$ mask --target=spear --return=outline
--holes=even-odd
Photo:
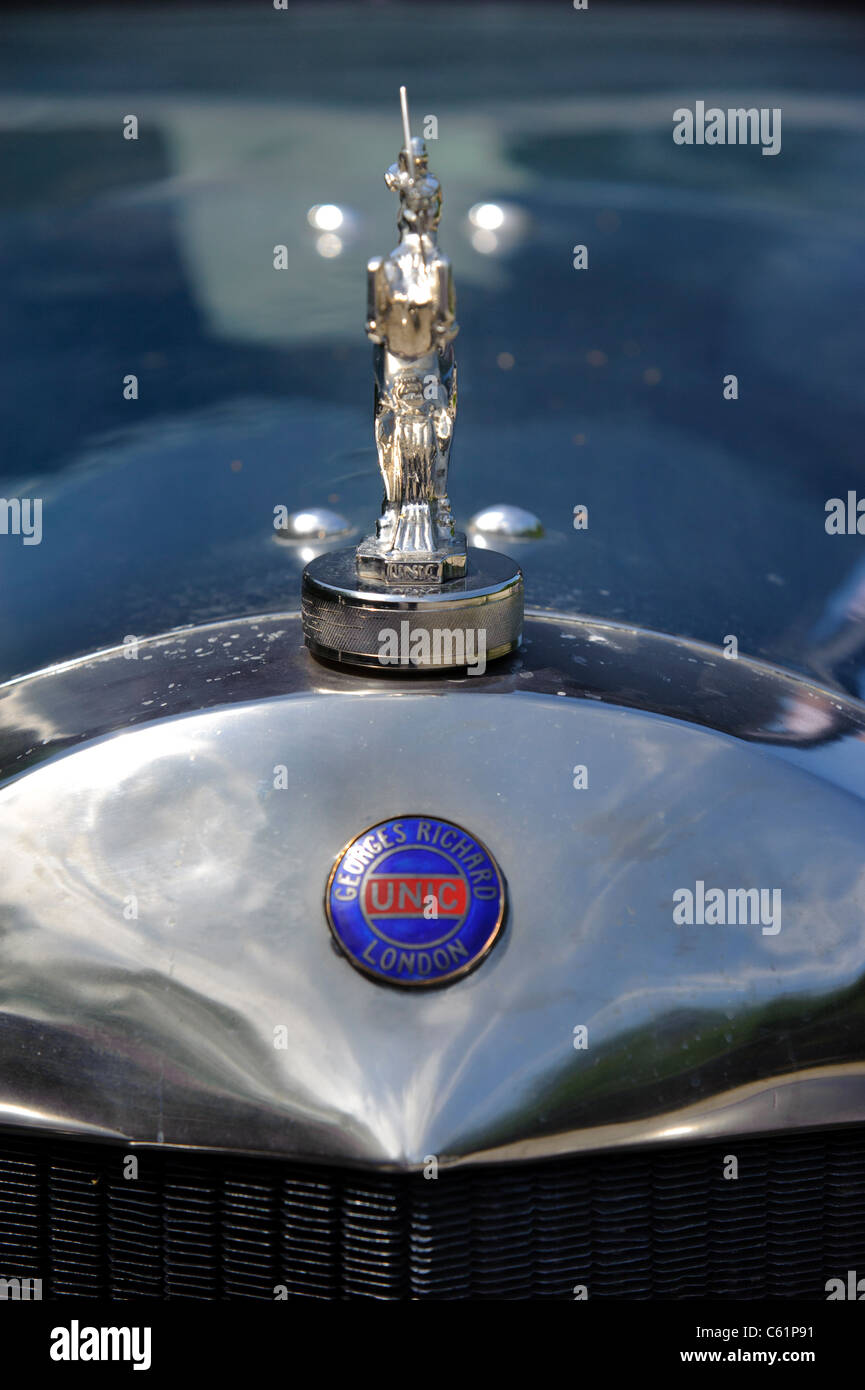
[[[401,86],[399,90],[406,157],[407,171],[413,182],[414,174],[414,161],[411,140],[409,115],[406,86]]]

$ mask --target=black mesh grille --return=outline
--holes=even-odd
[[[574,1285],[584,1284],[591,1298],[825,1298],[825,1282],[854,1270],[865,1277],[865,1128],[728,1143],[597,1155],[548,1162],[420,1175],[384,1175],[213,1155],[140,1151],[137,1180],[124,1178],[124,1150],[64,1140],[0,1135],[0,1277],[41,1278],[44,1297],[71,1295],[120,1298],[273,1299],[277,1288],[316,1298],[574,1298]],[[723,1178],[726,1154],[738,1159],[738,1179]]]

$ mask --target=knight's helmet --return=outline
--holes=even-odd
[[[423,138],[416,136],[410,139],[410,151],[404,146],[400,151],[397,162],[389,167],[385,175],[385,182],[390,189],[398,192],[400,200],[398,226],[401,234],[407,231],[427,234],[434,238],[440,217],[442,199],[439,181],[429,172],[427,151]]]

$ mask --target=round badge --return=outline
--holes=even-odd
[[[329,877],[325,898],[328,921],[338,943],[354,967],[377,980],[402,986],[435,986],[454,980],[476,967],[493,945],[502,929],[506,898],[503,878],[493,856],[483,843],[457,824],[429,816],[410,815],[383,821],[358,834],[339,855]]]

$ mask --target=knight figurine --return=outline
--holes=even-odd
[[[368,263],[368,312],[366,331],[373,345],[375,392],[375,438],[385,497],[374,535],[367,537],[357,549],[358,578],[392,584],[443,583],[466,574],[466,537],[456,531],[447,491],[448,468],[457,403],[456,371],[452,342],[457,332],[451,266],[435,243],[442,199],[439,182],[429,171],[424,141],[410,136],[405,93],[401,88],[405,145],[384,177],[388,187],[399,194],[399,243],[389,256]]]
[[[302,577],[302,615],[304,639],[309,650],[322,661],[393,672],[392,637],[398,633],[402,648],[397,664],[428,671],[477,670],[519,647],[523,615],[523,577],[517,562],[485,546],[467,546],[465,534],[457,532],[448,496],[448,471],[457,403],[453,340],[457,332],[451,266],[435,244],[442,199],[439,183],[429,170],[423,140],[411,137],[405,89],[400,88],[404,145],[384,180],[399,197],[399,243],[389,255],[369,262],[367,333],[373,345],[375,396],[375,441],[384,490],[383,506],[374,531],[356,547],[328,548],[308,561]],[[485,652],[483,666],[469,657],[469,652]]]

